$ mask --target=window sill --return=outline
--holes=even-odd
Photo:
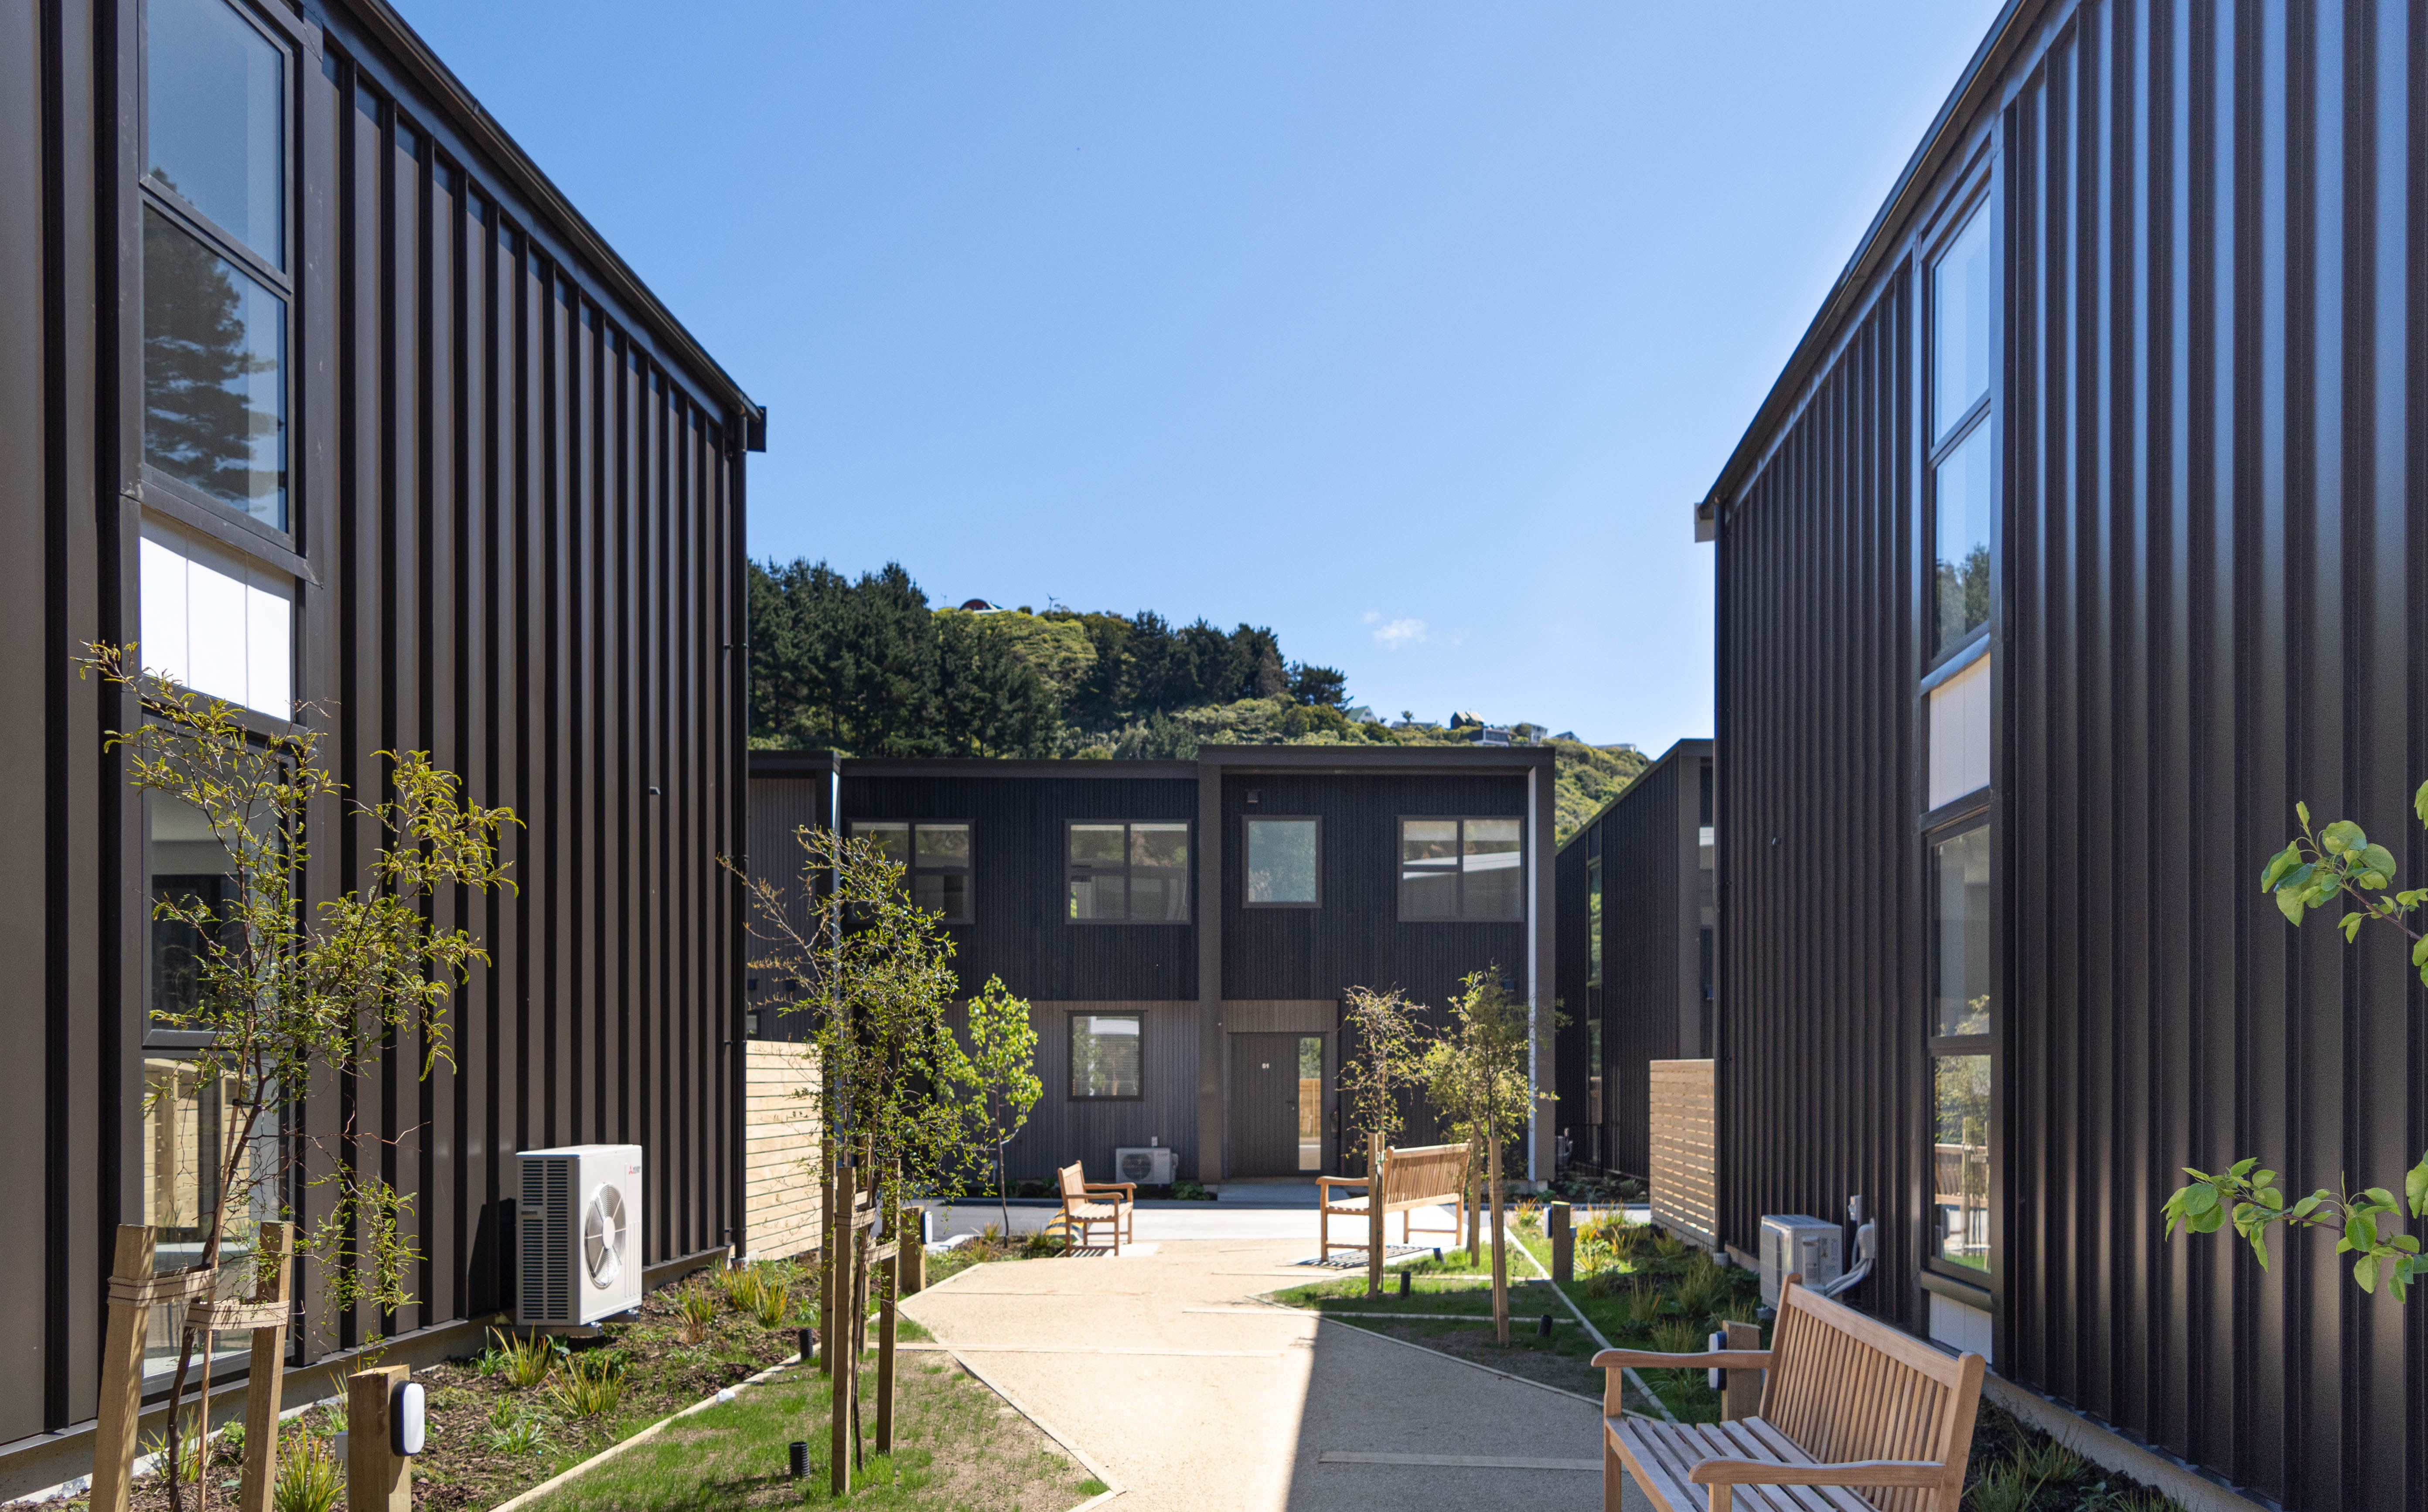
[[[182,526],[202,533],[221,544],[261,564],[285,571],[316,588],[321,585],[309,562],[295,551],[293,534],[266,526],[217,501],[205,501],[205,498],[147,468],[133,495],[145,508]]]

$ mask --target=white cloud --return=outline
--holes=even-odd
[[[1419,618],[1402,617],[1380,624],[1373,632],[1374,642],[1387,649],[1396,649],[1424,642],[1428,639],[1425,622]],[[1370,622],[1381,616],[1369,614]]]
[[[1379,612],[1370,609],[1362,615],[1362,622],[1370,624],[1378,622],[1382,617]]]

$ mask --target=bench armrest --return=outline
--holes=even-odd
[[[1090,1193],[1100,1192],[1121,1192],[1126,1195],[1134,1195],[1136,1183],[1083,1183],[1083,1191]]]
[[[1786,1464],[1738,1459],[1714,1459],[1693,1466],[1686,1478],[1693,1484],[1924,1487],[1938,1487],[1948,1479],[1949,1466],[1937,1462],[1879,1460],[1829,1464]]]
[[[1692,1354],[1668,1354],[1645,1351],[1614,1349],[1597,1353],[1590,1362],[1593,1367],[1607,1369],[1628,1368],[1682,1369],[1770,1369],[1773,1362],[1772,1351],[1721,1351]]]

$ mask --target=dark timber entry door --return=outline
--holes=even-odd
[[[1231,1035],[1230,1173],[1239,1176],[1279,1176],[1316,1173],[1321,1169],[1323,1051],[1322,1036],[1278,1033],[1242,1033]]]

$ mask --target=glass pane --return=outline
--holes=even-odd
[[[1323,1109],[1322,1102],[1323,1042],[1320,1036],[1303,1036],[1298,1043],[1298,1081],[1297,1097],[1298,1171],[1312,1172],[1321,1170]]]
[[[1074,824],[1069,829],[1070,860],[1073,864],[1120,865],[1124,860],[1124,825]]]
[[[1401,827],[1403,863],[1437,859],[1454,858],[1458,854],[1459,826],[1457,820],[1403,820]]]
[[[1071,1095],[1075,1097],[1137,1097],[1142,1095],[1141,1018],[1134,1015],[1074,1015],[1071,1021]]]
[[[202,812],[166,794],[147,795],[151,897],[156,909],[151,928],[151,1009],[155,1027],[178,1028],[173,1016],[191,1012],[201,1000],[199,962],[204,944],[201,931],[188,921],[157,916],[157,904],[173,899],[192,908],[199,903],[219,913],[234,901],[234,867],[225,848],[213,835]]]
[[[969,877],[963,873],[915,873],[912,879],[912,899],[920,907],[940,915],[947,921],[961,921],[968,917]]]
[[[1522,916],[1521,821],[1515,819],[1479,819],[1465,822],[1466,879],[1463,916],[1471,919],[1515,919]]]
[[[967,866],[970,857],[970,832],[967,825],[934,825],[924,823],[917,826],[916,836],[918,864]]]
[[[1991,1059],[1987,1054],[1935,1058],[1936,1118],[1933,1247],[1942,1258],[1987,1272],[1990,1265],[1988,1197]]]
[[[1589,956],[1589,983],[1599,984],[1603,980],[1602,870],[1598,863],[1588,869],[1586,904]]]
[[[199,1264],[208,1224],[230,1175],[242,1202],[257,1169],[267,1174],[277,1130],[274,1114],[267,1112],[255,1126],[254,1141],[229,1168],[226,1156],[241,1129],[234,1078],[203,1077],[189,1062],[162,1058],[144,1060],[141,1208],[136,1221],[158,1226],[155,1268],[163,1272]],[[274,1183],[264,1182],[228,1220],[216,1294],[222,1298],[249,1297],[255,1222],[275,1215],[279,1204]],[[150,1308],[145,1343],[144,1372],[147,1386],[169,1378],[176,1368],[185,1305],[164,1304]],[[212,1358],[215,1372],[241,1364],[249,1356],[250,1337],[235,1332],[219,1336]]]
[[[282,530],[286,528],[285,302],[148,205],[144,212],[144,460],[149,466]]]
[[[275,268],[284,268],[284,53],[223,0],[149,0],[146,9],[146,140],[148,171]]]
[[[871,842],[885,859],[897,864],[908,866],[910,860],[910,826],[904,822],[881,822],[853,821],[849,827],[852,838]]]
[[[1316,820],[1249,819],[1246,828],[1247,902],[1254,903],[1314,903],[1318,901],[1318,846],[1320,826]]]
[[[1140,872],[1131,874],[1129,895],[1129,915],[1133,920],[1186,923],[1188,919],[1186,873],[1173,871]]]
[[[1944,1036],[1991,1033],[1994,988],[1992,955],[1990,830],[1985,825],[1934,846],[1936,912],[1936,1034]]]
[[[1180,867],[1187,866],[1189,826],[1185,823],[1131,825],[1130,860],[1135,865]]]
[[[1119,919],[1126,917],[1126,879],[1119,874],[1072,878],[1069,883],[1069,916],[1074,919]]]
[[[1405,919],[1445,919],[1457,917],[1458,879],[1455,872],[1438,867],[1403,866],[1400,885],[1400,914]]]
[[[1990,347],[1991,255],[1988,214],[1978,211],[1933,268],[1932,295],[1934,393],[1934,436],[1944,436],[1989,389],[1992,354]]]
[[[1959,449],[1938,466],[1934,475],[1935,514],[1934,525],[1936,618],[1935,650],[1951,647],[1988,619],[1990,607],[1990,540],[1997,497],[1990,427],[1983,425],[1970,434]]]

